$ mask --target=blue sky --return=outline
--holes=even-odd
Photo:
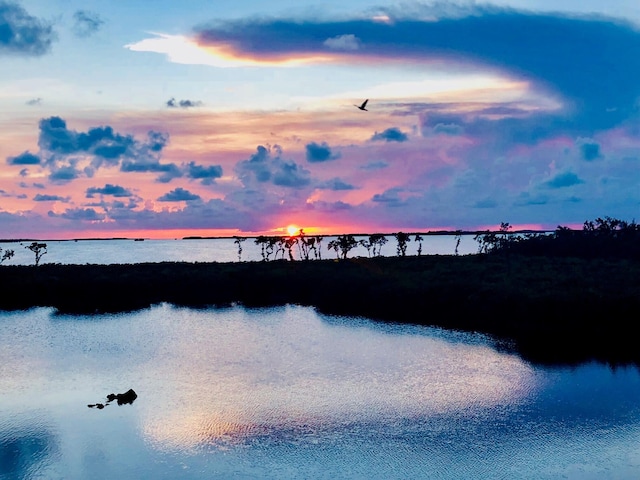
[[[365,1],[313,3],[187,0],[179,2],[0,0],[0,238],[67,238],[109,236],[175,237],[184,234],[247,234],[281,231],[293,223],[312,233],[423,231],[438,229],[481,229],[507,222],[517,226],[553,228],[607,215],[628,220],[637,219],[640,211],[640,5],[630,1],[382,2]],[[368,112],[354,108],[369,97]]]

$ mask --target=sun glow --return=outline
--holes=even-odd
[[[286,230],[289,236],[295,236],[299,233],[300,229],[298,226],[291,224],[286,227]]]
[[[174,35],[150,32],[154,36],[123,46],[130,50],[140,52],[152,52],[166,55],[170,62],[182,64],[207,65],[221,68],[230,67],[263,66],[293,66],[322,63],[328,63],[335,60],[336,54],[301,54],[296,57],[283,55],[269,58],[260,57],[246,53],[235,51],[228,45],[221,43],[200,44],[196,39],[181,35]]]

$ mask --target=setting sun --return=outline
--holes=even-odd
[[[301,229],[297,226],[292,224],[287,226],[286,229],[289,236],[294,236],[298,234],[300,230]]]

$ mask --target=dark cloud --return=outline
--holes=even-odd
[[[245,186],[252,186],[255,182],[262,183],[270,182],[274,185],[293,188],[299,188],[309,185],[311,182],[310,172],[292,161],[285,161],[282,157],[282,150],[280,146],[276,145],[270,148],[258,145],[256,153],[248,159],[237,163],[235,169],[238,176]]]
[[[29,152],[27,150],[21,154],[17,156],[13,157],[7,157],[7,163],[11,165],[40,165],[41,161],[40,157]]]
[[[86,198],[94,198],[95,195],[108,195],[116,197],[131,197],[133,194],[128,190],[121,186],[109,184],[107,184],[103,187],[91,187],[86,190]]]
[[[364,170],[373,171],[383,169],[388,167],[390,165],[386,162],[382,161],[374,161],[360,167],[360,169]]]
[[[408,136],[399,129],[395,127],[387,129],[380,133],[376,132],[370,139],[374,141],[399,142],[404,142],[408,140]]]
[[[82,133],[78,134],[78,147],[83,151],[90,152],[94,155],[100,157],[111,162],[126,155],[134,147],[135,141],[130,135],[125,136],[115,133],[110,126],[93,128],[89,129],[87,133]]]
[[[335,21],[294,19],[264,19],[223,22],[198,28],[195,35],[201,44],[220,45],[245,56],[267,59],[327,53],[331,49],[324,42],[348,34],[362,40],[366,48],[333,52],[346,62],[361,61],[379,62],[380,58],[401,59],[416,62],[438,60],[462,67],[471,65],[480,66],[529,82],[540,89],[558,94],[574,117],[570,120],[583,129],[601,129],[618,123],[634,110],[640,91],[640,56],[628,53],[640,51],[640,29],[625,20],[593,15],[583,16],[533,12],[485,5],[443,8],[441,1],[431,5],[416,6],[410,12],[386,9],[391,21],[383,22],[361,18]]]
[[[46,53],[50,50],[52,44],[56,37],[51,25],[34,17],[18,4],[14,2],[0,1],[0,55],[5,54],[10,54],[34,56],[42,55]]]
[[[63,218],[68,220],[77,221],[87,221],[91,222],[104,220],[106,217],[103,213],[98,213],[95,209],[91,208],[77,208],[73,209],[67,209],[64,213],[58,214],[52,211],[48,211],[48,216],[54,218]]]
[[[189,201],[200,200],[201,197],[186,190],[180,187],[175,189],[156,199],[161,202],[172,202]]]
[[[340,153],[333,153],[329,145],[325,142],[320,143],[312,142],[305,146],[306,152],[306,158],[308,162],[315,163],[323,162],[333,160],[340,158]]]
[[[158,229],[185,229],[236,228],[249,231],[257,225],[267,229],[269,225],[258,216],[256,218],[251,211],[241,210],[226,201],[218,199],[212,199],[207,201],[193,201],[187,202],[185,207],[178,211],[166,210],[158,212],[150,210],[134,210],[127,205],[123,208],[116,208],[114,204],[108,212],[108,217],[123,228]]]
[[[70,201],[70,197],[63,197],[56,195],[40,194],[38,194],[34,196],[33,200],[37,202],[58,201],[65,203],[69,202]]]
[[[175,163],[165,164],[160,162],[162,152],[169,141],[169,134],[149,130],[146,140],[139,140],[130,135],[125,135],[115,132],[111,126],[103,126],[91,128],[84,132],[69,129],[65,120],[56,116],[40,119],[38,144],[40,148],[40,158],[44,160],[42,164],[51,171],[50,178],[54,180],[72,180],[84,175],[91,178],[96,171],[104,166],[109,167],[119,166],[122,172],[156,172],[161,174],[156,180],[165,184],[175,178],[183,176],[183,172]],[[26,152],[21,157],[10,157],[15,161],[35,161],[32,157],[27,156]],[[89,164],[82,169],[76,167],[82,159],[89,159]]]
[[[312,208],[317,211],[327,213],[336,213],[348,211],[353,209],[353,206],[349,204],[342,201],[330,202],[321,201],[317,201],[312,204]]]
[[[104,22],[97,13],[90,12],[83,10],[79,10],[74,13],[73,18],[74,22],[73,31],[76,36],[83,38],[89,37],[98,31],[103,26]]]
[[[318,189],[325,189],[337,191],[348,190],[352,190],[357,188],[350,184],[349,184],[338,178],[335,178],[328,181],[322,183],[317,186]]]
[[[309,185],[311,181],[310,176],[310,172],[303,168],[293,162],[282,162],[277,165],[273,175],[273,182],[275,185],[288,187],[297,188]]]
[[[130,201],[129,203],[121,202],[123,201],[114,200],[116,201],[111,202],[110,208],[115,209],[121,210],[122,209],[126,210],[130,210],[137,207],[138,203],[134,201]]]
[[[52,169],[49,178],[52,181],[60,183],[65,183],[73,180],[81,176],[81,172],[72,165],[56,168]]]
[[[68,129],[66,121],[59,117],[53,117],[42,119],[39,124],[40,131],[38,144],[41,150],[63,155],[82,154],[88,154],[97,157],[95,164],[99,166],[103,162],[113,165],[118,163],[119,159],[126,156],[135,156],[138,144],[132,136],[118,134],[109,126],[90,128],[86,133]]]
[[[590,139],[583,138],[579,138],[577,142],[576,142],[580,150],[581,158],[588,162],[602,158],[600,147],[598,143]]]
[[[261,145],[257,147],[255,154],[251,155],[249,159],[238,163],[236,169],[240,176],[241,180],[246,181],[252,177],[259,182],[266,182],[271,179],[270,162],[271,159],[270,150]]]
[[[79,150],[76,139],[77,133],[67,129],[66,123],[61,117],[54,116],[52,117],[40,120],[39,125],[40,133],[38,143],[39,147],[43,150],[64,154],[74,153]]]
[[[475,203],[474,206],[476,208],[483,208],[483,209],[487,208],[488,209],[495,208],[499,205],[498,204],[495,200],[491,199],[484,199]]]
[[[445,109],[454,110],[461,106],[457,104],[443,104],[439,105],[425,105],[420,117],[422,135],[426,137],[436,134],[459,135],[476,138],[483,143],[509,148],[516,144],[534,145],[542,140],[555,137],[561,134],[572,136],[578,136],[581,131],[579,127],[564,116],[545,113],[535,113],[527,117],[502,117],[496,118],[484,115],[477,111],[462,113],[450,113],[441,111]]]
[[[198,165],[194,162],[190,162],[183,167],[186,171],[186,175],[188,178],[201,180],[203,184],[209,184],[213,182],[216,178],[220,178],[223,174],[223,170],[221,166],[217,165],[206,166]]]
[[[396,207],[403,206],[406,202],[401,199],[399,195],[401,193],[401,189],[397,188],[392,188],[387,190],[381,194],[376,194],[372,197],[372,201],[378,203],[382,203],[388,205],[392,207]]]
[[[203,102],[199,101],[194,101],[186,99],[184,100],[176,101],[175,98],[170,98],[166,103],[167,108],[188,108],[199,107],[203,105]]]
[[[141,159],[124,160],[121,166],[121,171],[126,172],[139,172],[137,173],[151,172],[162,173],[156,180],[161,183],[167,183],[175,178],[179,178],[183,176],[183,172],[175,163],[163,164],[156,159],[152,158],[143,158]]]
[[[149,149],[154,152],[158,152],[162,151],[165,146],[169,143],[169,135],[166,133],[154,131],[149,131],[147,135],[148,136],[148,140],[147,144]]]
[[[585,183],[575,173],[571,172],[564,172],[558,174],[551,179],[549,181],[545,182],[545,186],[554,189],[569,187],[575,185]]]
[[[43,101],[42,98],[38,97],[27,101],[27,102],[24,103],[29,106],[37,106],[41,105]]]
[[[545,205],[549,203],[549,197],[545,195],[538,194],[533,196],[527,192],[524,192],[515,200],[514,205],[520,207],[534,206],[538,206]]]

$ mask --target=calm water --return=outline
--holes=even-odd
[[[193,310],[162,305],[136,313],[98,316],[57,316],[49,309],[0,314],[0,478],[95,479],[307,478],[408,479],[640,479],[640,374],[634,368],[611,370],[595,363],[571,369],[540,368],[522,362],[517,356],[497,352],[486,338],[409,326],[384,325],[357,319],[325,317],[308,308]],[[140,395],[132,405],[110,405],[101,410],[86,407],[131,387]]]
[[[143,241],[125,240],[46,241],[47,253],[41,258],[41,263],[82,264],[120,264],[171,261],[190,262],[238,262],[238,247],[230,237],[220,239],[184,240],[147,240]],[[454,254],[457,240],[453,235],[425,235],[422,244],[422,254]],[[33,265],[35,256],[31,251],[24,248],[32,242],[0,242],[0,248],[4,250],[14,250],[16,256],[6,261],[5,265]],[[262,261],[260,248],[251,237],[242,243],[241,261]],[[458,254],[477,253],[478,243],[473,240],[473,235],[463,235],[458,248]],[[397,243],[394,237],[390,236],[381,250],[382,256],[396,256]],[[336,252],[327,250],[327,244],[336,237],[324,237],[321,246],[322,259],[336,258]],[[407,245],[407,255],[416,255],[419,244],[411,236],[411,240]],[[367,250],[360,246],[349,252],[349,257],[368,256]],[[301,259],[297,246],[293,251],[295,259]],[[355,239],[367,239],[364,235]]]

